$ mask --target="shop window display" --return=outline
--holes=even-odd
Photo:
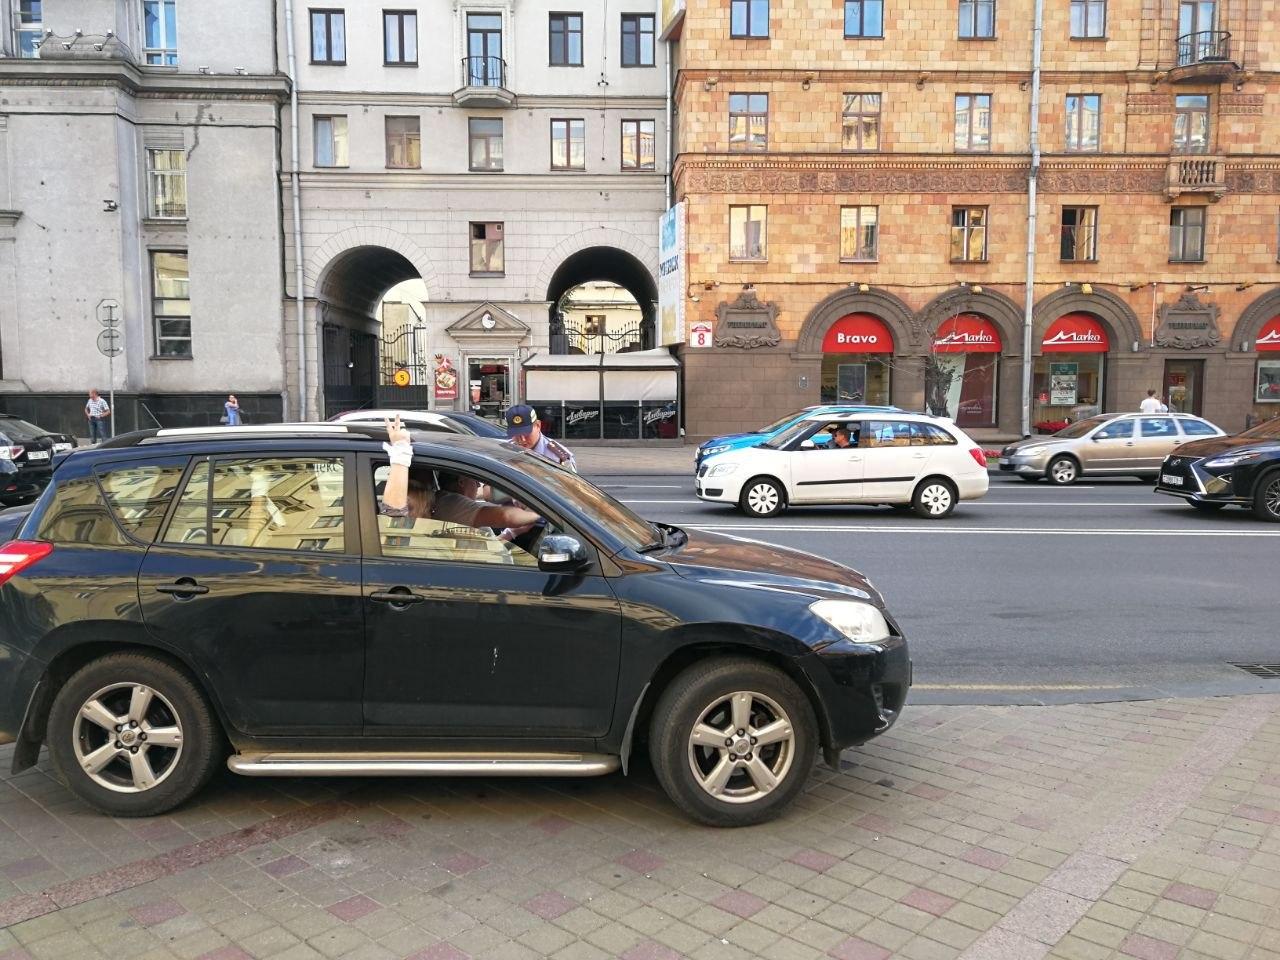
[[[932,352],[926,363],[926,401],[929,414],[952,419],[961,428],[996,426],[999,359],[1002,343],[998,330],[989,319],[975,314],[960,314],[943,322],[934,336]]]
[[[890,367],[894,338],[884,322],[871,314],[850,314],[835,321],[824,336],[821,375],[820,398],[823,403],[844,403],[888,406],[890,402]]]

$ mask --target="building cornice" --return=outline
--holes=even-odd
[[[392,91],[320,91],[299,89],[299,104],[306,106],[353,105],[365,107],[388,106],[433,108],[456,107],[452,93],[431,93]],[[664,96],[617,96],[611,97],[560,95],[517,95],[515,109],[564,109],[577,108],[594,110],[663,110],[666,106]]]
[[[663,173],[569,174],[562,173],[526,174],[507,173],[501,174],[412,172],[398,171],[379,172],[371,171],[313,171],[302,173],[300,179],[303,186],[318,190],[380,190],[433,188],[444,191],[490,193],[525,190],[565,192],[598,191],[636,191],[660,194],[666,189]],[[287,183],[289,178],[283,173],[280,182]]]
[[[66,60],[48,61],[0,58],[0,87],[106,87],[120,89],[138,98],[220,100],[248,100],[285,102],[289,95],[289,80],[283,75],[196,74],[165,70],[145,69],[122,60]]]

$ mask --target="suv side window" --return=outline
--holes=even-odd
[[[42,519],[36,537],[57,544],[104,546],[128,546],[132,542],[125,533],[144,543],[152,542],[185,467],[185,462],[174,462],[156,464],[100,467],[96,474],[88,474],[58,483],[53,501]]]
[[[192,471],[163,539],[165,543],[341,553],[346,549],[343,502],[345,469],[342,457],[268,457],[201,461]]]
[[[1111,422],[1103,427],[1094,435],[1094,439],[1127,439],[1132,437],[1134,423],[1132,419],[1126,418]]]
[[[107,502],[120,525],[134,538],[146,543],[154,542],[165,513],[181,479],[185,464],[123,467],[99,472],[98,479]]]

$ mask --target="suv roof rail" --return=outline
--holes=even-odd
[[[135,446],[145,444],[190,440],[245,439],[330,436],[368,437],[386,439],[386,430],[382,424],[364,423],[314,423],[284,423],[257,425],[221,426],[153,429],[123,434],[99,444],[100,448]]]

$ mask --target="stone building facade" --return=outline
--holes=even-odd
[[[200,4],[171,0],[0,0],[0,239],[0,410],[24,415],[49,428],[87,436],[83,407],[88,389],[116,390],[116,429],[217,422],[227,393],[236,392],[248,419],[280,419],[285,381],[280,304],[282,294],[277,142],[280,105],[287,100],[288,85],[277,69],[270,3]],[[102,301],[110,303],[123,352],[114,359],[114,383],[109,383],[109,361],[98,349]]]
[[[665,28],[677,64],[675,193],[687,213],[687,323],[712,325],[715,346],[683,349],[687,434],[698,437],[741,429],[822,399],[884,403],[947,414],[980,438],[1014,437],[1021,432],[1031,154],[1033,0],[923,0],[908,7],[874,0],[689,3]],[[1029,422],[1043,429],[1099,411],[1132,409],[1154,388],[1175,408],[1201,413],[1230,432],[1280,411],[1280,23],[1269,0],[1192,5],[1169,0],[1044,0],[1031,341],[1034,364]],[[775,328],[743,349],[735,333]]]

